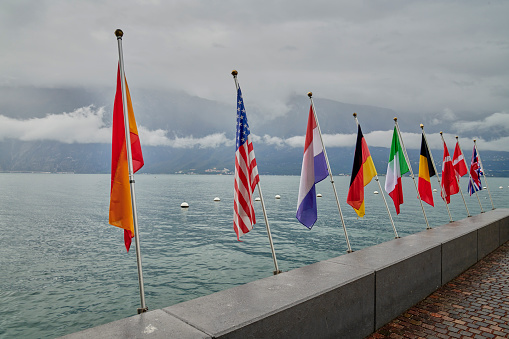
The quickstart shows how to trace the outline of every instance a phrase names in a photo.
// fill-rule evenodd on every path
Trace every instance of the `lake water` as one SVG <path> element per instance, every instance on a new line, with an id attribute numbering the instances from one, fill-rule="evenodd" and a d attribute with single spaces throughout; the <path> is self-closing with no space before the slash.
<path id="1" fill-rule="evenodd" d="M 125 252 L 122 229 L 108 225 L 110 175 L 36 174 L 0 174 L 0 302 L 0 338 L 52 338 L 134 315 L 140 305 L 134 242 L 130 253 Z M 136 175 L 136 190 L 147 307 L 152 310 L 164 307 L 272 275 L 274 268 L 260 204 L 256 203 L 257 226 L 238 243 L 232 224 L 233 194 L 233 176 Z M 280 270 L 286 271 L 344 254 L 347 248 L 332 188 L 328 179 L 317 185 L 317 192 L 324 196 L 318 199 L 318 220 L 311 232 L 295 219 L 299 176 L 261 176 L 261 184 Z M 335 177 L 336 185 L 352 248 L 356 250 L 393 239 L 394 235 L 381 195 L 372 193 L 380 190 L 375 180 L 366 187 L 366 216 L 360 220 L 345 201 L 350 177 Z M 426 226 L 411 177 L 404 177 L 403 182 L 405 201 L 397 217 L 391 199 L 386 195 L 400 237 L 426 230 Z M 509 207 L 509 178 L 488 178 L 495 208 Z M 449 219 L 445 205 L 435 192 L 435 207 L 424 205 L 431 227 L 448 223 Z M 467 217 L 460 194 L 452 197 L 450 208 L 454 221 Z M 466 201 L 472 215 L 481 213 L 477 199 L 466 195 Z M 492 209 L 486 190 L 479 195 L 486 212 Z M 190 209 L 179 208 L 183 201 L 189 202 Z M 467 180 L 462 177 L 462 187 L 466 193 Z M 220 202 L 213 202 L 215 196 L 222 198 Z M 380 177 L 382 187 L 386 178 Z M 436 178 L 431 184 L 437 188 Z M 282 199 L 273 199 L 277 193 Z"/>

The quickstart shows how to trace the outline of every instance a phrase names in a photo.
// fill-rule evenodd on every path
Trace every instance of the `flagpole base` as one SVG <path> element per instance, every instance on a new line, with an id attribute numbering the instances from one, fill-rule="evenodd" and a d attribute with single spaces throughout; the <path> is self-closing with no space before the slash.
<path id="1" fill-rule="evenodd" d="M 277 275 L 281 273 L 283 272 L 280 270 L 276 270 L 278 271 L 274 270 L 273 273 L 273 275 Z"/>
<path id="2" fill-rule="evenodd" d="M 148 307 L 144 307 L 146 308 L 137 308 L 137 314 L 139 314 L 144 313 L 148 311 Z"/>
<path id="3" fill-rule="evenodd" d="M 396 236 L 395 239 L 400 239 L 402 237 Z"/>
<path id="4" fill-rule="evenodd" d="M 352 253 L 355 251 L 353 250 L 347 250 L 347 253 Z"/>

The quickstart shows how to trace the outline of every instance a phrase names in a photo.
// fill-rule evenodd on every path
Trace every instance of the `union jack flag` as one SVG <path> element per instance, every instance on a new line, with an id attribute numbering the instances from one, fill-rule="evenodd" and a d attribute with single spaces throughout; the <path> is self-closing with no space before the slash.
<path id="1" fill-rule="evenodd" d="M 256 222 L 253 204 L 253 192 L 259 181 L 257 166 L 245 109 L 240 86 L 237 92 L 237 117 L 236 140 L 234 192 L 234 229 L 237 235 L 238 240 L 240 241 L 240 236 L 249 232 L 253 227 Z"/>
<path id="2" fill-rule="evenodd" d="M 482 190 L 481 177 L 482 174 L 483 176 L 483 171 L 478 158 L 475 146 L 474 145 L 473 151 L 470 169 L 470 173 L 471 179 L 469 182 L 468 186 L 468 190 L 470 194 L 471 195 L 477 191 Z"/>

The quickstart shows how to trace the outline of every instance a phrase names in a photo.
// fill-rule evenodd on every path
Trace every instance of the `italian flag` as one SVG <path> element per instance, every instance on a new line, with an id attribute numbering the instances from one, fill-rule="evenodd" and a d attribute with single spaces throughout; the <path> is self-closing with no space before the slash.
<path id="1" fill-rule="evenodd" d="M 391 147 L 391 151 L 387 169 L 385 188 L 386 191 L 393 200 L 397 214 L 400 214 L 400 205 L 403 204 L 403 194 L 402 189 L 401 176 L 409 171 L 409 169 L 403 153 L 403 150 L 400 144 L 396 126 L 394 129 Z"/>

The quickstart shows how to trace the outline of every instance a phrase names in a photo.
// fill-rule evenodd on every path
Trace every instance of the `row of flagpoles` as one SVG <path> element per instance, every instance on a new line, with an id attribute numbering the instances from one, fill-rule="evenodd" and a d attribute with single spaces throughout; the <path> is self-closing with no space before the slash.
<path id="1" fill-rule="evenodd" d="M 145 301 L 134 183 L 134 175 L 144 164 L 142 152 L 127 82 L 125 78 L 122 45 L 123 32 L 118 28 L 115 32 L 118 44 L 119 60 L 117 78 L 117 89 L 113 108 L 112 159 L 109 223 L 124 229 L 124 243 L 129 252 L 132 238 L 135 238 L 141 307 L 137 313 L 148 311 Z M 427 228 L 430 228 L 422 201 L 434 206 L 430 178 L 436 175 L 451 223 L 453 221 L 449 208 L 450 196 L 460 192 L 469 218 L 470 214 L 459 184 L 459 178 L 469 173 L 468 189 L 471 196 L 475 193 L 479 202 L 481 213 L 484 213 L 477 191 L 482 189 L 480 174 L 485 175 L 475 139 L 471 164 L 469 172 L 458 139 L 452 161 L 441 131 L 444 150 L 441 181 L 431 154 L 422 123 L 422 136 L 418 180 L 417 184 L 403 141 L 397 120 L 394 117 L 395 124 L 385 183 L 385 190 L 393 200 L 396 212 L 400 214 L 400 206 L 403 202 L 403 195 L 401 177 L 409 171 L 415 187 Z M 232 71 L 237 93 L 237 119 L 234 187 L 234 210 L 233 225 L 238 239 L 251 230 L 256 222 L 253 201 L 253 194 L 256 186 L 260 199 L 274 265 L 274 274 L 280 274 L 260 184 L 260 180 L 243 98 L 237 77 L 238 71 Z M 345 238 L 348 252 L 352 252 L 347 230 L 322 136 L 311 92 L 309 92 L 310 103 L 299 189 L 296 217 L 302 224 L 311 229 L 317 220 L 316 184 L 328 177 L 332 185 Z M 379 186 L 394 233 L 395 239 L 399 237 L 366 142 L 356 113 L 353 113 L 357 127 L 357 139 L 350 185 L 347 197 L 347 203 L 352 206 L 359 217 L 363 217 L 365 213 L 364 188 L 374 177 Z M 494 206 L 485 176 L 484 176 L 493 210 Z"/>
<path id="2" fill-rule="evenodd" d="M 394 117 L 395 124 L 385 184 L 385 190 L 393 200 L 397 214 L 400 214 L 400 206 L 403 202 L 403 195 L 401 177 L 409 171 L 415 186 L 427 228 L 431 229 L 424 208 L 423 201 L 434 207 L 430 178 L 436 175 L 441 191 L 441 196 L 446 206 L 450 222 L 454 222 L 449 209 L 450 197 L 460 191 L 467 213 L 467 217 L 471 216 L 459 184 L 459 178 L 469 173 L 469 191 L 471 196 L 475 192 L 482 213 L 484 213 L 477 191 L 482 189 L 479 175 L 484 174 L 475 139 L 470 169 L 470 173 L 456 135 L 457 142 L 453 158 L 450 157 L 442 132 L 440 132 L 444 148 L 441 179 L 429 148 L 423 125 L 421 123 L 422 134 L 418 183 L 416 181 L 403 141 L 397 119 Z M 252 196 L 255 186 L 258 187 L 268 235 L 275 267 L 274 275 L 279 273 L 276 257 L 268 223 L 265 206 L 259 185 L 259 177 L 243 98 L 237 78 L 238 73 L 235 69 L 232 73 L 237 90 L 237 120 L 234 209 L 234 228 L 240 242 L 240 236 L 250 231 L 256 223 Z M 311 229 L 317 220 L 316 184 L 329 176 L 332 185 L 347 246 L 347 252 L 352 252 L 348 235 L 321 132 L 311 92 L 307 93 L 311 101 L 305 140 L 298 199 L 296 217 L 302 224 Z M 366 142 L 363 135 L 356 113 L 353 113 L 358 129 L 352 174 L 346 203 L 352 206 L 359 217 L 363 217 L 365 213 L 364 188 L 374 177 L 379 186 L 395 236 L 399 237 Z M 492 208 L 495 208 L 487 186 Z"/>

